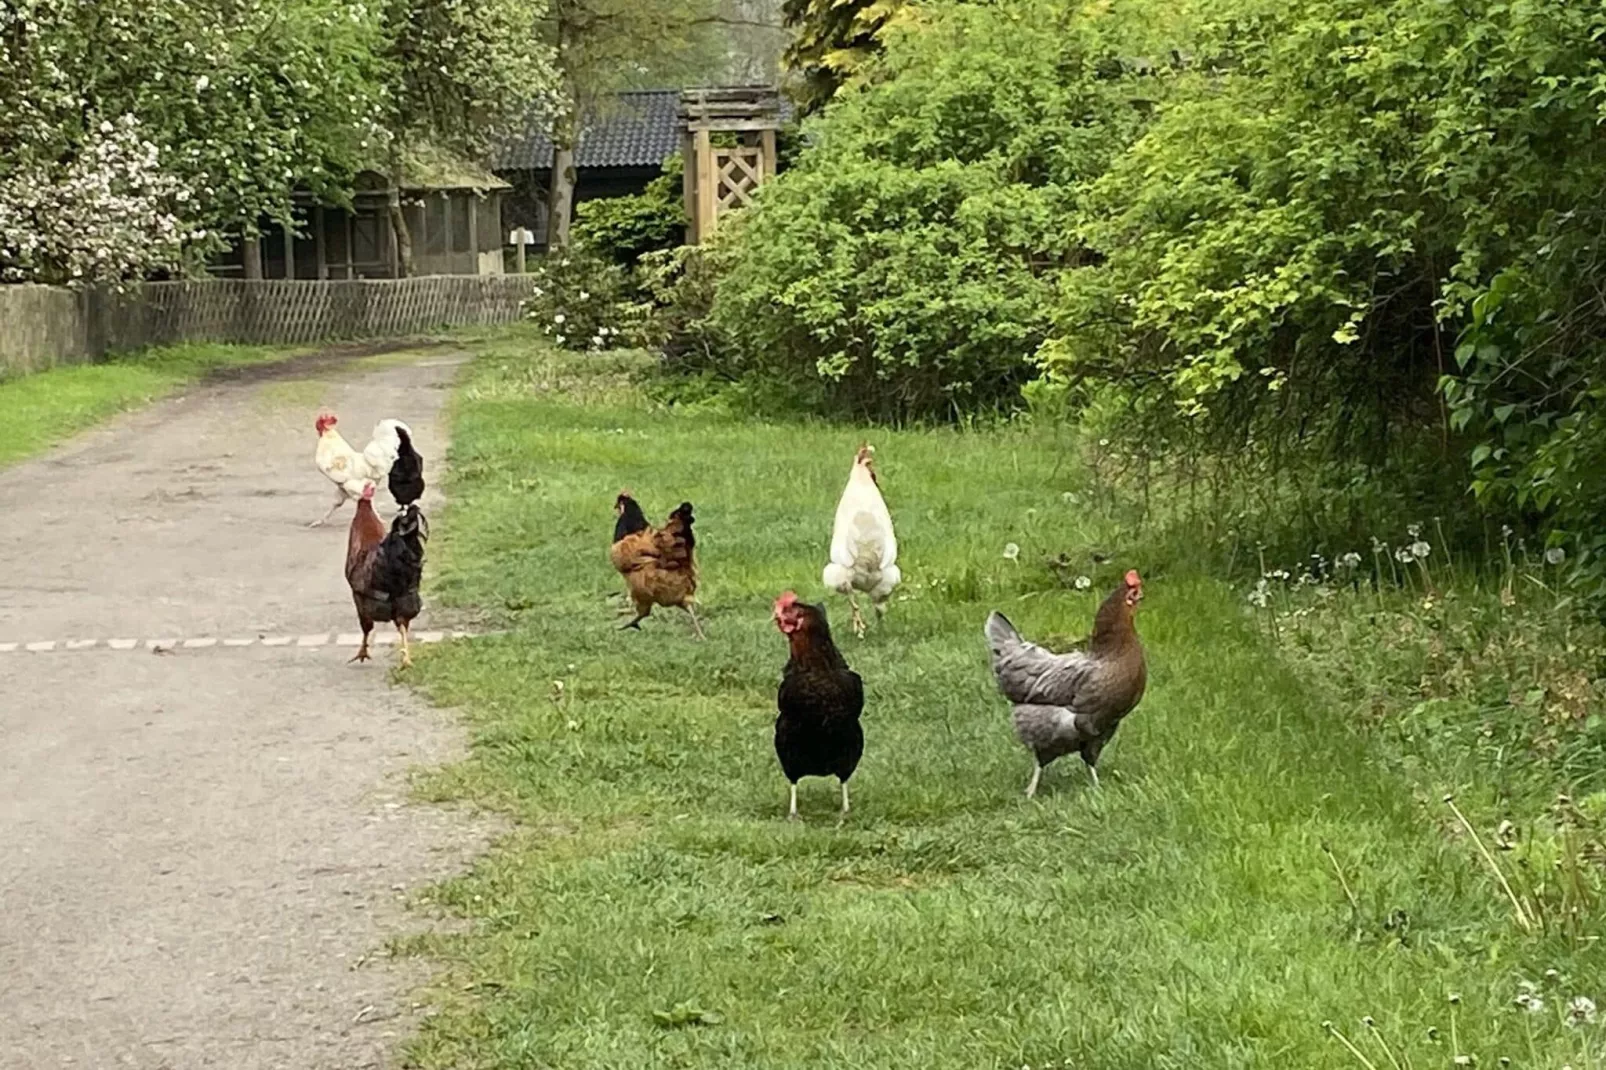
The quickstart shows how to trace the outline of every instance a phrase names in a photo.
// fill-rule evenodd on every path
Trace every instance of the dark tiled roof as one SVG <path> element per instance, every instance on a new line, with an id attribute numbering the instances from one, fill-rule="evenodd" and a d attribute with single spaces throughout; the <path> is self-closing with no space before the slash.
<path id="1" fill-rule="evenodd" d="M 681 129 L 679 90 L 624 91 L 608 101 L 599 114 L 585 119 L 576 151 L 576 168 L 656 167 L 680 148 Z M 544 170 L 551 166 L 552 150 L 544 115 L 531 115 L 522 132 L 497 147 L 491 156 L 494 170 Z"/>

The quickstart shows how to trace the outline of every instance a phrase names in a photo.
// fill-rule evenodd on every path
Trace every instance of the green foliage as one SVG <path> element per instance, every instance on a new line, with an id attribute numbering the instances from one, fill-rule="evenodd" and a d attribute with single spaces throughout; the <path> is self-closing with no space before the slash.
<path id="1" fill-rule="evenodd" d="M 1072 232 L 1078 185 L 1100 174 L 1140 121 L 1127 80 L 1108 74 L 1095 28 L 1048 0 L 1015 0 L 999 5 L 934 7 L 918 32 L 894 34 L 879 77 L 863 91 L 843 99 L 805 131 L 813 144 L 716 243 L 722 281 L 712 315 L 736 353 L 730 372 L 778 381 L 828 411 L 892 417 L 946 417 L 1015 404 L 1047 329 L 1056 273 L 1083 255 Z"/>
<path id="2" fill-rule="evenodd" d="M 556 346 L 581 352 L 644 345 L 650 331 L 650 307 L 641 300 L 626 269 L 583 248 L 555 251 L 533 262 L 529 271 L 534 283 L 533 295 L 526 303 L 526 316 Z"/>
<path id="3" fill-rule="evenodd" d="M 641 194 L 619 197 L 598 198 L 580 203 L 576 208 L 575 243 L 622 266 L 631 266 L 646 253 L 675 248 L 681 244 L 687 223 L 683 194 L 683 164 L 677 153 L 664 162 L 661 175 L 649 182 Z"/>
<path id="4" fill-rule="evenodd" d="M 783 17 L 792 35 L 784 57 L 787 64 L 802 80 L 798 100 L 807 113 L 825 106 L 844 85 L 852 84 L 881 52 L 883 31 L 909 21 L 908 0 L 785 0 L 782 7 Z"/>
<path id="5" fill-rule="evenodd" d="M 225 231 L 255 228 L 260 217 L 288 218 L 292 190 L 298 183 L 335 200 L 342 196 L 378 130 L 383 85 L 383 28 L 367 7 L 344 0 L 246 0 L 225 4 L 164 0 L 10 0 L 0 6 L 0 157 L 0 217 L 13 212 L 44 239 L 44 247 L 1 241 L 0 266 L 26 278 L 51 282 L 130 275 L 173 265 L 172 238 L 187 239 L 196 258 L 219 246 Z M 136 161 L 104 151 L 109 135 L 126 129 L 142 149 Z M 136 240 L 147 246 L 143 258 L 117 252 Z M 52 234 L 62 218 L 70 219 L 70 233 Z M 163 191 L 159 198 L 139 195 L 150 187 Z"/>

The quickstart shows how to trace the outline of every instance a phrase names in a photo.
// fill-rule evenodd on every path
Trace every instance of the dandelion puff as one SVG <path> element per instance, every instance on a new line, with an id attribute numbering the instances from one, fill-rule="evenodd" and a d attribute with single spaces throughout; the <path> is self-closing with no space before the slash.
<path id="1" fill-rule="evenodd" d="M 553 322 L 560 325 L 566 322 L 566 317 L 564 313 L 558 311 L 553 318 Z"/>
<path id="2" fill-rule="evenodd" d="M 1361 557 L 1357 552 L 1346 552 L 1337 562 L 1344 568 L 1351 569 L 1358 567 L 1361 561 Z"/>
<path id="3" fill-rule="evenodd" d="M 1597 1006 L 1593 1000 L 1586 996 L 1577 996 L 1569 1002 L 1567 1010 L 1567 1024 L 1574 1027 L 1593 1024 L 1596 1020 Z"/>
<path id="4" fill-rule="evenodd" d="M 1396 560 L 1403 563 L 1410 563 L 1415 559 L 1412 552 L 1411 548 L 1405 547 L 1400 547 L 1394 554 Z"/>
<path id="5" fill-rule="evenodd" d="M 1075 578 L 1074 585 L 1075 589 L 1080 590 L 1086 590 L 1090 588 L 1092 583 L 1091 578 L 1085 575 L 1081 575 Z"/>
<path id="6" fill-rule="evenodd" d="M 1410 538 L 1414 540 L 1419 539 L 1421 531 L 1421 524 L 1412 524 L 1407 526 L 1407 532 Z"/>
<path id="7" fill-rule="evenodd" d="M 1003 549 L 1003 556 L 1005 559 L 1013 562 L 1018 560 L 1020 553 L 1020 547 L 1015 542 L 1008 542 Z"/>
<path id="8" fill-rule="evenodd" d="M 1412 558 L 1419 561 L 1427 559 L 1431 552 L 1431 546 L 1425 541 L 1419 539 L 1412 544 L 1409 549 Z"/>
<path id="9" fill-rule="evenodd" d="M 1566 560 L 1566 551 L 1561 547 L 1552 547 L 1545 551 L 1544 558 L 1547 564 L 1554 566 L 1559 566 Z"/>

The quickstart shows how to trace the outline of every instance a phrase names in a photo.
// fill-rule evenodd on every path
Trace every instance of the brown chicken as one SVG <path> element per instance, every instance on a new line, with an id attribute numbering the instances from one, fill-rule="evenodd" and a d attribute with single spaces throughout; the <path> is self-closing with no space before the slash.
<path id="1" fill-rule="evenodd" d="M 1088 768 L 1094 787 L 1099 785 L 1095 766 L 1101 750 L 1110 742 L 1123 718 L 1137 706 L 1146 687 L 1146 663 L 1134 622 L 1135 609 L 1142 596 L 1142 582 L 1136 570 L 1128 570 L 1122 584 L 1108 596 L 1097 611 L 1087 650 L 1056 654 L 1023 639 L 1008 619 L 998 612 L 991 613 L 984 627 L 999 688 L 1014 706 L 1013 719 L 1018 739 L 1035 754 L 1037 764 L 1025 793 L 1029 798 L 1036 794 L 1043 768 L 1065 754 L 1078 752 Z"/>
<path id="2" fill-rule="evenodd" d="M 704 637 L 693 607 L 698 580 L 695 555 L 694 517 L 692 503 L 684 502 L 670 514 L 663 527 L 656 529 L 650 526 L 639 504 L 626 490 L 615 499 L 617 519 L 610 554 L 613 566 L 624 577 L 636 616 L 622 627 L 638 629 L 655 605 L 680 607 L 686 610 L 698 639 Z"/>
<path id="3" fill-rule="evenodd" d="M 369 661 L 369 636 L 376 621 L 393 621 L 401 638 L 401 667 L 410 667 L 409 628 L 422 609 L 419 592 L 424 554 L 423 542 L 428 539 L 428 523 L 416 504 L 406 504 L 394 519 L 388 532 L 373 508 L 374 484 L 365 485 L 350 528 L 345 571 L 362 629 L 361 647 L 351 661 Z"/>

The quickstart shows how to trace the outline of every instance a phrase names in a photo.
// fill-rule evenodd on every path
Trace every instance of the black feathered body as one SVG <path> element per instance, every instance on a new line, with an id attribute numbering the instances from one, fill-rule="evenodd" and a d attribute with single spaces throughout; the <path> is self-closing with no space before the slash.
<path id="1" fill-rule="evenodd" d="M 407 429 L 397 426 L 396 433 L 399 445 L 397 456 L 390 469 L 388 477 L 388 489 L 399 507 L 417 503 L 424 493 L 423 459 L 414 448 Z"/>
<path id="2" fill-rule="evenodd" d="M 408 624 L 421 613 L 422 604 L 419 592 L 424 558 L 424 543 L 428 537 L 427 520 L 414 503 L 403 508 L 393 521 L 389 531 L 379 542 L 367 546 L 348 556 L 347 577 L 364 631 L 375 620 Z"/>
<path id="3" fill-rule="evenodd" d="M 835 776 L 844 783 L 853 775 L 864 750 L 864 737 L 860 719 L 865 701 L 861 677 L 850 669 L 833 644 L 822 613 L 808 635 L 793 636 L 792 655 L 785 668 L 777 697 L 778 714 L 774 736 L 775 750 L 787 779 L 794 783 L 804 776 Z"/>

